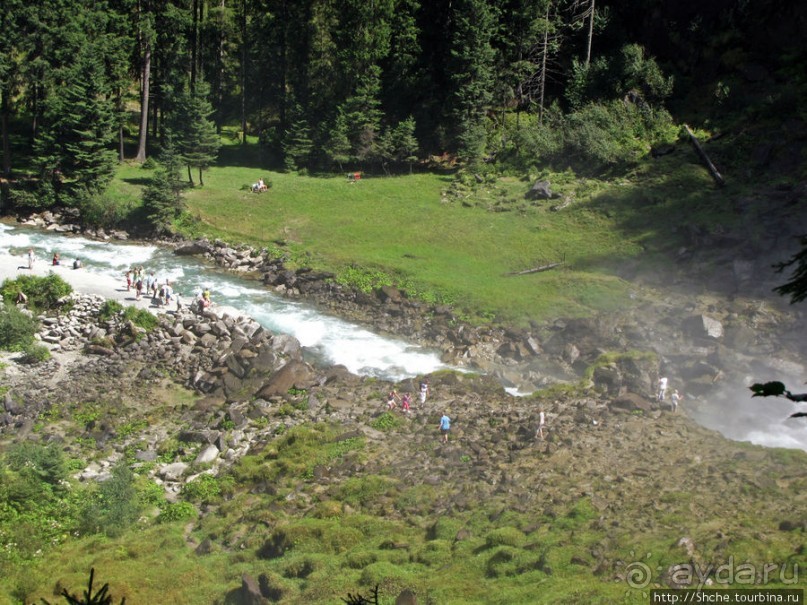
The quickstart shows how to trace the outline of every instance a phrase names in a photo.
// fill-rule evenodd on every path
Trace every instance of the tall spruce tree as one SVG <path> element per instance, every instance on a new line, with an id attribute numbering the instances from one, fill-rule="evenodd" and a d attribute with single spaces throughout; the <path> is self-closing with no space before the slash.
<path id="1" fill-rule="evenodd" d="M 485 0 L 460 0 L 454 4 L 451 37 L 451 55 L 449 69 L 451 92 L 449 116 L 454 121 L 455 141 L 460 159 L 467 165 L 473 165 L 481 159 L 485 151 L 485 133 L 484 120 L 493 97 L 495 51 L 491 44 L 496 24 L 493 7 Z"/>
<path id="2" fill-rule="evenodd" d="M 58 201 L 68 203 L 102 192 L 114 175 L 116 157 L 111 145 L 114 140 L 117 121 L 114 101 L 108 76 L 105 72 L 103 46 L 94 41 L 88 41 L 79 51 L 74 63 L 62 69 L 58 79 L 62 86 L 55 87 L 45 101 L 42 124 L 36 141 L 35 148 L 44 178 L 52 180 L 57 191 L 67 195 Z"/>
<path id="3" fill-rule="evenodd" d="M 167 136 L 160 154 L 161 166 L 155 171 L 152 179 L 145 189 L 143 195 L 143 206 L 149 220 L 157 233 L 169 231 L 172 223 L 179 215 L 184 208 L 182 196 L 183 186 L 180 175 L 181 161 L 173 142 L 172 137 Z"/>
<path id="4" fill-rule="evenodd" d="M 194 185 L 192 169 L 197 168 L 200 186 L 204 186 L 203 173 L 216 160 L 220 146 L 220 139 L 215 124 L 210 118 L 214 111 L 208 98 L 209 87 L 202 81 L 198 81 L 194 90 L 183 93 L 177 98 L 174 112 L 170 121 L 170 131 L 176 140 L 183 163 L 187 166 L 189 184 Z"/>

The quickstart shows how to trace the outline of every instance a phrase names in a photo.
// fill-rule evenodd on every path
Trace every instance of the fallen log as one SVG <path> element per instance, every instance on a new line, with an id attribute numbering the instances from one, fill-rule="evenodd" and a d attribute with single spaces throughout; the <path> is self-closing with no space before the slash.
<path id="1" fill-rule="evenodd" d="M 555 268 L 564 264 L 564 260 L 559 262 L 555 262 L 524 270 L 516 272 L 511 272 L 504 275 L 510 276 L 514 276 L 523 275 L 546 271 Z"/>
<path id="2" fill-rule="evenodd" d="M 725 186 L 725 181 L 708 156 L 695 135 L 687 125 L 684 125 L 685 129 L 689 137 L 692 144 L 700 158 L 707 168 L 715 182 L 721 187 Z"/>

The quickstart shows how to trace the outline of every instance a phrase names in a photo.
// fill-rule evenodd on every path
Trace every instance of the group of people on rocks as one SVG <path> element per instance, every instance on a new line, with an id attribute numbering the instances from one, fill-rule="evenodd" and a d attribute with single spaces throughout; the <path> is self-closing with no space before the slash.
<path id="1" fill-rule="evenodd" d="M 388 393 L 387 402 L 387 407 L 389 411 L 396 409 L 398 401 L 401 405 L 402 412 L 409 414 L 411 410 L 412 399 L 412 395 L 407 392 L 400 396 L 394 388 L 393 390 Z M 430 390 L 428 378 L 425 378 L 420 382 L 418 391 L 420 404 L 424 405 L 427 397 Z"/>
<path id="2" fill-rule="evenodd" d="M 143 295 L 151 295 L 153 302 L 164 306 L 173 301 L 177 304 L 177 309 L 181 307 L 180 296 L 174 293 L 173 288 L 168 278 L 161 284 L 159 279 L 155 275 L 153 271 L 147 273 L 142 266 L 135 266 L 125 272 L 127 292 L 134 288 L 136 294 L 135 299 L 140 300 Z"/>
<path id="3" fill-rule="evenodd" d="M 407 415 L 411 414 L 412 400 L 413 396 L 408 391 L 400 395 L 394 388 L 388 393 L 386 402 L 387 408 L 390 411 L 397 409 L 399 403 L 402 412 Z M 451 425 L 451 418 L 445 413 L 441 416 L 438 427 L 440 432 L 442 442 L 447 444 Z M 419 382 L 418 393 L 420 406 L 424 406 L 431 389 L 428 378 L 424 378 Z"/>
<path id="4" fill-rule="evenodd" d="M 35 254 L 33 248 L 29 248 L 27 255 L 28 261 L 28 268 L 32 270 L 34 265 L 35 258 Z M 59 252 L 55 251 L 52 256 L 52 261 L 51 259 L 52 266 L 61 266 L 61 257 Z M 72 264 L 73 269 L 80 269 L 83 265 L 81 258 L 75 258 Z"/>

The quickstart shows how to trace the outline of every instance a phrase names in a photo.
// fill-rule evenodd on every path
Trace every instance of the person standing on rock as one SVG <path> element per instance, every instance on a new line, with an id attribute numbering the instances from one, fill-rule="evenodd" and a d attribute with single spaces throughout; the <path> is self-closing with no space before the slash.
<path id="1" fill-rule="evenodd" d="M 658 388 L 657 397 L 658 401 L 664 401 L 666 394 L 666 392 L 668 381 L 667 377 L 660 377 L 658 381 Z"/>
<path id="2" fill-rule="evenodd" d="M 408 393 L 406 393 L 401 397 L 402 409 L 403 412 L 408 415 L 410 413 L 411 399 L 411 395 Z"/>
<path id="3" fill-rule="evenodd" d="M 420 383 L 419 389 L 419 393 L 420 401 L 421 406 L 425 404 L 427 396 L 430 391 L 428 378 L 424 378 Z"/>
<path id="4" fill-rule="evenodd" d="M 677 413 L 678 405 L 682 398 L 677 390 L 678 389 L 674 389 L 671 395 L 671 407 L 673 413 Z"/>
<path id="5" fill-rule="evenodd" d="M 538 427 L 535 434 L 536 439 L 540 438 L 542 441 L 544 438 L 544 429 L 546 422 L 545 413 L 542 408 L 539 413 Z"/>
<path id="6" fill-rule="evenodd" d="M 442 437 L 443 443 L 448 443 L 448 437 L 451 425 L 451 420 L 449 416 L 444 413 L 440 420 L 439 427 Z"/>
<path id="7" fill-rule="evenodd" d="M 393 388 L 388 394 L 387 401 L 387 406 L 389 411 L 393 410 L 396 406 L 396 402 L 399 398 L 397 392 Z"/>

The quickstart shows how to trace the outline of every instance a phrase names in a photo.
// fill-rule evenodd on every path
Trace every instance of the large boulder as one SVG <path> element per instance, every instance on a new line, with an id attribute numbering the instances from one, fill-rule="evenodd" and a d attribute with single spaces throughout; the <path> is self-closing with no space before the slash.
<path id="1" fill-rule="evenodd" d="M 535 182 L 527 193 L 525 197 L 530 200 L 551 199 L 554 197 L 551 187 L 550 182 L 545 180 Z"/>
<path id="2" fill-rule="evenodd" d="M 302 389 L 307 389 L 317 384 L 317 377 L 313 367 L 303 361 L 292 360 L 272 374 L 256 394 L 258 398 L 268 399 L 275 396 L 284 396 L 291 388 Z"/>
<path id="3" fill-rule="evenodd" d="M 196 241 L 183 244 L 174 249 L 174 254 L 179 255 L 200 255 L 213 250 L 212 246 L 206 239 L 202 239 Z"/>
<path id="4" fill-rule="evenodd" d="M 724 332 L 722 323 L 719 320 L 700 314 L 685 319 L 685 329 L 687 333 L 694 337 L 703 338 L 720 339 Z"/>

